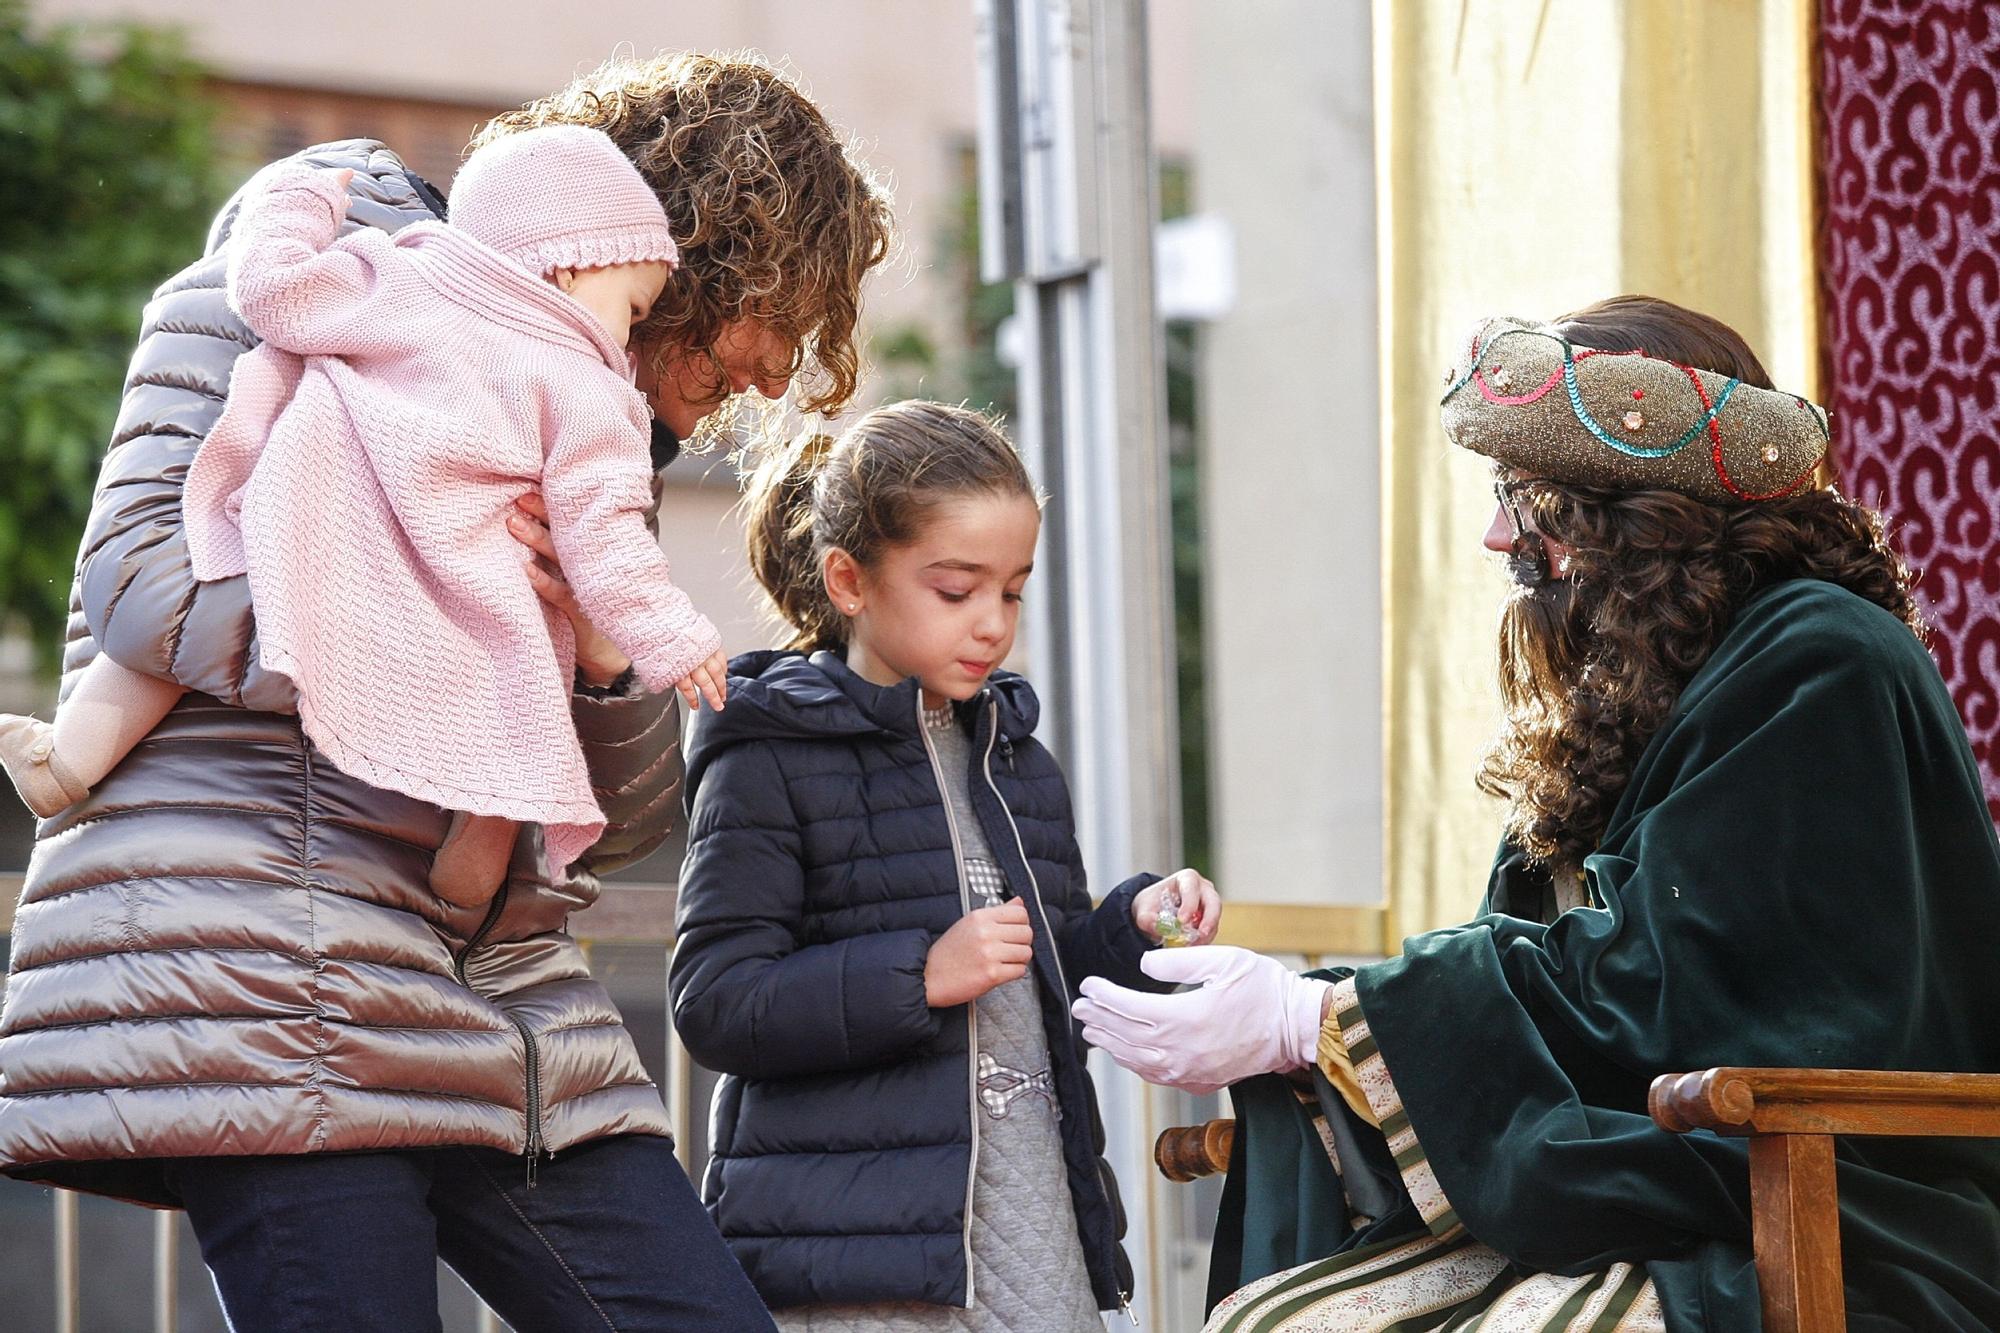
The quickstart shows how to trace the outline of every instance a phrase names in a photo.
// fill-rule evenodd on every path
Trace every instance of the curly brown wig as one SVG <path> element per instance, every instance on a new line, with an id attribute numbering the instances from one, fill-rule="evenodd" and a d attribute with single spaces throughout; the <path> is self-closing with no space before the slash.
<path id="1" fill-rule="evenodd" d="M 755 318 L 784 336 L 788 359 L 759 369 L 761 379 L 800 376 L 799 406 L 806 411 L 835 413 L 853 399 L 861 372 L 856 337 L 863 277 L 888 254 L 894 228 L 887 194 L 799 87 L 754 54 L 710 55 L 683 52 L 609 61 L 555 94 L 493 119 L 474 136 L 470 149 L 508 132 L 550 124 L 582 124 L 603 130 L 633 160 L 662 201 L 680 253 L 680 267 L 634 339 L 663 361 L 679 353 L 705 357 L 700 377 L 720 400 L 729 387 L 711 349 L 726 323 Z"/>
<path id="2" fill-rule="evenodd" d="M 1738 609 L 1761 589 L 1794 578 L 1817 578 L 1843 587 L 1899 617 L 1921 640 L 1927 632 L 1907 568 L 1886 542 L 1882 517 L 1828 488 L 1761 503 L 1713 504 L 1663 490 L 1614 491 L 1531 479 L 1514 490 L 1537 531 L 1569 548 L 1568 577 L 1519 581 L 1502 616 L 1499 677 L 1505 712 L 1503 732 L 1481 765 L 1479 787 L 1509 802 L 1506 834 L 1533 862 L 1573 872 L 1598 845 L 1641 753 L 1666 722 L 1686 685 L 1730 630 Z M 1770 388 L 1768 377 L 1739 337 L 1715 321 L 1650 298 L 1627 297 L 1577 312 L 1561 322 L 1578 345 L 1647 351 Z"/>

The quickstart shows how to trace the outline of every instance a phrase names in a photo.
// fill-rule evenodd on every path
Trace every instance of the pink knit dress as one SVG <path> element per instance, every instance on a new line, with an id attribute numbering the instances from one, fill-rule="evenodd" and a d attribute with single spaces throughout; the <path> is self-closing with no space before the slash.
<path id="1" fill-rule="evenodd" d="M 550 863 L 560 869 L 589 847 L 604 827 L 570 716 L 575 639 L 567 619 L 540 600 L 525 574 L 526 551 L 504 526 L 514 500 L 539 490 L 564 572 L 589 618 L 629 656 L 646 689 L 665 689 L 719 649 L 719 634 L 670 580 L 668 565 L 645 520 L 652 500 L 647 406 L 630 381 L 627 355 L 582 306 L 505 256 L 446 224 L 416 224 L 392 235 L 366 227 L 339 238 L 346 196 L 325 172 L 281 167 L 246 202 L 231 238 L 230 299 L 264 343 L 238 360 L 226 407 L 192 462 L 184 491 L 185 528 L 194 576 L 207 581 L 248 573 L 262 664 L 295 680 L 305 732 L 338 768 L 371 784 L 457 810 L 543 824 Z"/>

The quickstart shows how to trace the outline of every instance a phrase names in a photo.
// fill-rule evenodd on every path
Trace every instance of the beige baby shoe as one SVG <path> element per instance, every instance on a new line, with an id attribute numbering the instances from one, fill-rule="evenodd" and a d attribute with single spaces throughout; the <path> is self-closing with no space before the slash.
<path id="1" fill-rule="evenodd" d="M 29 716 L 0 714 L 0 759 L 22 800 L 40 819 L 52 817 L 88 795 L 88 789 L 54 751 L 53 725 Z"/>

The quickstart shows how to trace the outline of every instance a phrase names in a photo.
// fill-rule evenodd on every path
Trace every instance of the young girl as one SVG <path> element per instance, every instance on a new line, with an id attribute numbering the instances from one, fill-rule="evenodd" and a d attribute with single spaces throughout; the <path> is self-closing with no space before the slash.
<path id="1" fill-rule="evenodd" d="M 226 408 L 191 463 L 184 499 L 190 566 L 201 581 L 249 574 L 262 663 L 296 681 L 305 731 L 333 763 L 354 777 L 458 811 L 434 864 L 432 889 L 459 906 L 481 905 L 498 889 L 521 820 L 542 822 L 556 872 L 593 843 L 603 824 L 570 718 L 573 629 L 538 597 L 503 521 L 537 491 L 577 599 L 653 690 L 677 684 L 692 706 L 699 688 L 720 708 L 725 667 L 716 630 L 675 586 L 645 519 L 652 493 L 647 408 L 633 384 L 626 344 L 678 262 L 661 203 L 602 131 L 562 125 L 502 137 L 471 155 L 453 186 L 451 224 L 419 223 L 393 235 L 367 227 L 340 238 L 350 174 L 284 164 L 254 183 L 232 234 L 227 296 L 263 345 L 238 361 Z M 83 798 L 172 707 L 182 690 L 97 657 L 53 723 L 0 717 L 0 758 L 28 806 L 45 818 Z"/>
<path id="2" fill-rule="evenodd" d="M 676 1026 L 696 1060 L 725 1074 L 716 1095 L 704 1195 L 725 1236 L 785 1330 L 1093 1330 L 1131 1291 L 1101 1125 L 1068 1007 L 1085 975 L 1151 987 L 1137 966 L 1175 895 L 1194 942 L 1212 939 L 1221 911 L 1212 887 L 1193 872 L 1129 880 L 1091 909 L 1063 774 L 1033 735 L 1039 707 L 1025 679 L 997 669 L 1011 650 L 1041 521 L 1037 493 L 1012 448 L 987 419 L 965 409 L 908 401 L 868 413 L 836 442 L 811 436 L 758 469 L 747 500 L 752 570 L 797 633 L 790 647 L 734 660 L 728 712 L 699 715 L 689 742 L 690 837 L 670 984 Z"/>

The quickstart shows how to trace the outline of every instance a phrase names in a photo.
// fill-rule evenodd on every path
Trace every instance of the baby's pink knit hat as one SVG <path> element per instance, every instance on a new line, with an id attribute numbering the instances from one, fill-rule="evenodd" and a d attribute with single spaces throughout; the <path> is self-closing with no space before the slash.
<path id="1" fill-rule="evenodd" d="M 675 266 L 679 260 L 662 205 L 637 169 L 602 131 L 582 126 L 552 125 L 504 135 L 477 149 L 456 173 L 449 199 L 449 222 L 485 244 L 513 258 L 540 277 L 560 268 L 586 269 L 659 260 Z"/>

